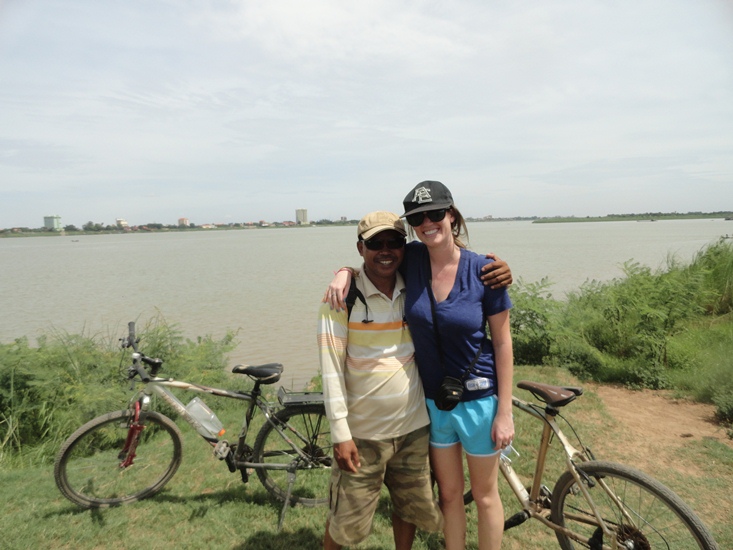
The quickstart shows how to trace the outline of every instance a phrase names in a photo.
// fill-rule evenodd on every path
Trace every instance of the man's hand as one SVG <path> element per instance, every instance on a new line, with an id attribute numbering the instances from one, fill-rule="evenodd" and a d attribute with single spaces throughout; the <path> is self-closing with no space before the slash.
<path id="1" fill-rule="evenodd" d="M 334 444 L 334 456 L 340 469 L 352 473 L 357 473 L 360 463 L 358 450 L 353 440 L 343 442 Z"/>
<path id="2" fill-rule="evenodd" d="M 495 260 L 482 268 L 483 275 L 480 277 L 484 285 L 489 286 L 493 289 L 498 289 L 511 286 L 513 279 L 511 271 L 507 263 L 494 254 L 490 253 L 486 255 L 487 259 Z"/>

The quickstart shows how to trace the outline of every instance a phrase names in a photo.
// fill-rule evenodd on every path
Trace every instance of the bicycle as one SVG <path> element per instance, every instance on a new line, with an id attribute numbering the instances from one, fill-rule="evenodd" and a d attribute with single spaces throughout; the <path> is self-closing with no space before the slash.
<path id="1" fill-rule="evenodd" d="M 597 460 L 567 419 L 560 415 L 560 409 L 573 401 L 583 393 L 582 387 L 556 386 L 528 381 L 519 381 L 517 387 L 528 391 L 545 406 L 538 405 L 513 396 L 513 407 L 538 419 L 543 425 L 532 483 L 526 488 L 512 466 L 510 451 L 501 454 L 499 467 L 502 474 L 523 509 L 505 521 L 504 531 L 520 525 L 529 519 L 535 519 L 554 532 L 561 549 L 589 548 L 593 550 L 611 550 L 688 549 L 717 550 L 718 546 L 709 530 L 687 504 L 669 488 L 643 472 L 622 464 Z M 547 456 L 553 436 L 560 442 L 566 469 L 559 477 L 552 490 L 543 484 Z M 574 447 L 556 423 L 557 416 L 564 420 L 573 432 L 580 448 Z M 464 494 L 464 503 L 468 505 L 473 499 L 470 490 Z"/>
<path id="2" fill-rule="evenodd" d="M 182 433 L 172 419 L 151 409 L 152 396 L 157 396 L 193 427 L 212 448 L 214 456 L 225 462 L 232 473 L 239 471 L 244 483 L 248 481 L 250 471 L 254 470 L 266 490 L 283 504 L 278 529 L 282 527 L 286 509 L 290 505 L 318 506 L 326 504 L 332 459 L 332 444 L 321 392 L 290 392 L 281 387 L 278 391 L 278 406 L 263 399 L 261 386 L 276 383 L 284 370 L 279 362 L 253 366 L 236 365 L 231 372 L 248 376 L 255 383 L 251 391 L 230 391 L 157 376 L 164 361 L 146 356 L 138 349 L 139 340 L 135 335 L 135 323 L 128 324 L 128 337 L 121 339 L 123 349 L 132 348 L 132 364 L 127 367 L 126 378 L 131 381 L 131 389 L 141 382 L 143 387 L 133 396 L 127 408 L 97 417 L 77 429 L 62 445 L 54 464 L 55 481 L 62 495 L 83 508 L 103 508 L 135 502 L 158 493 L 175 474 L 182 460 Z M 186 407 L 169 388 L 233 399 L 248 403 L 236 444 L 220 438 L 224 432 L 213 411 L 195 400 Z M 258 408 L 266 418 L 251 448 L 246 441 L 251 422 Z"/>

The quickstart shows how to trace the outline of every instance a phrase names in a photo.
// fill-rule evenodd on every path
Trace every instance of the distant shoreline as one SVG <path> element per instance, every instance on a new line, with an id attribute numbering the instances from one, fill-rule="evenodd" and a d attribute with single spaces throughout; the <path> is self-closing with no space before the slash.
<path id="1" fill-rule="evenodd" d="M 563 217 L 537 218 L 532 223 L 564 223 L 597 222 L 632 221 L 647 222 L 669 220 L 692 219 L 718 219 L 733 220 L 733 212 L 727 212 L 697 213 L 699 212 L 682 214 L 678 213 L 656 213 L 609 215 L 596 217 L 586 216 L 588 217 Z"/>
<path id="2" fill-rule="evenodd" d="M 40 228 L 34 229 L 26 228 L 0 229 L 0 238 L 35 237 L 72 237 L 85 235 L 141 233 L 180 232 L 204 232 L 238 230 L 280 229 L 299 229 L 311 227 L 332 227 L 353 226 L 358 224 L 358 220 L 349 220 L 336 222 L 320 221 L 305 225 L 287 225 L 275 222 L 266 225 L 223 224 L 215 226 L 180 227 L 176 226 L 148 227 L 153 224 L 128 228 L 113 228 L 107 227 L 99 230 L 89 231 L 80 230 L 74 231 L 57 231 Z M 540 224 L 559 223 L 607 222 L 628 221 L 651 222 L 671 220 L 721 219 L 733 221 L 733 211 L 724 211 L 705 213 L 700 212 L 680 213 L 651 213 L 577 217 L 573 216 L 538 217 L 502 217 L 466 218 L 467 222 L 477 223 L 485 222 L 525 221 Z"/>

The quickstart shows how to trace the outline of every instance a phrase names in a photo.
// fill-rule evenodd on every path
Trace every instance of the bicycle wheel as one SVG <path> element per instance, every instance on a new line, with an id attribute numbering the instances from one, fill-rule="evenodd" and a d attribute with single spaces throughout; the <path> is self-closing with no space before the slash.
<path id="1" fill-rule="evenodd" d="M 296 476 L 291 492 L 290 503 L 311 506 L 326 504 L 328 499 L 332 459 L 332 446 L 330 428 L 323 405 L 297 405 L 284 408 L 276 413 L 271 420 L 265 423 L 258 434 L 254 447 L 254 460 L 259 463 L 275 466 L 291 465 L 295 470 Z M 278 500 L 285 501 L 287 494 L 290 474 L 284 469 L 273 469 L 257 468 L 257 474 L 264 487 Z M 283 438 L 275 427 L 279 427 L 290 440 L 292 445 Z M 305 458 L 300 456 L 293 447 L 294 446 L 305 454 Z"/>
<path id="2" fill-rule="evenodd" d="M 714 550 L 718 548 L 711 534 L 691 509 L 671 490 L 647 475 L 627 466 L 610 462 L 593 461 L 577 465 L 582 479 L 587 476 L 584 486 L 589 492 L 600 516 L 616 538 L 621 548 L 638 550 L 663 548 L 679 550 L 696 549 Z M 588 539 L 589 543 L 580 543 L 559 532 L 555 532 L 562 550 L 572 550 L 576 548 L 602 548 L 601 544 L 610 545 L 612 541 L 606 540 L 591 508 L 581 492 L 571 472 L 565 472 L 559 479 L 553 491 L 551 514 L 552 521 Z"/>
<path id="3" fill-rule="evenodd" d="M 122 410 L 109 413 L 94 419 L 79 428 L 62 446 L 54 465 L 54 475 L 57 486 L 65 497 L 84 508 L 96 508 L 114 506 L 137 501 L 155 494 L 169 481 L 179 467 L 182 457 L 181 433 L 173 421 L 157 412 L 147 412 L 140 423 L 144 428 L 138 432 L 130 432 L 135 411 Z M 131 447 L 134 456 L 126 452 L 126 442 L 133 440 L 135 434 L 137 439 Z"/>

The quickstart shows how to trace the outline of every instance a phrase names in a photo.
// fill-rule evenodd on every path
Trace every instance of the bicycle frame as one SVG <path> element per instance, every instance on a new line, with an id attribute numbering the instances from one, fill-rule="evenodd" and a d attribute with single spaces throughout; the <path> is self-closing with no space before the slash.
<path id="1" fill-rule="evenodd" d="M 586 455 L 572 445 L 568 439 L 560 429 L 555 420 L 558 410 L 547 407 L 541 412 L 540 407 L 513 396 L 513 406 L 543 422 L 543 428 L 532 483 L 528 492 L 518 475 L 514 470 L 509 459 L 503 456 L 500 460 L 499 468 L 524 510 L 517 515 L 524 515 L 517 520 L 519 524 L 527 519 L 532 518 L 536 519 L 549 528 L 583 544 L 589 544 L 590 539 L 579 535 L 568 529 L 553 522 L 549 517 L 550 510 L 541 503 L 542 480 L 551 439 L 554 435 L 561 443 L 567 470 L 571 472 L 585 499 L 593 511 L 598 526 L 602 529 L 605 536 L 612 540 L 611 532 L 599 512 L 585 486 L 581 481 L 581 477 L 574 465 L 574 460 L 587 461 Z M 604 490 L 615 500 L 615 496 L 604 483 Z"/>
<path id="2" fill-rule="evenodd" d="M 149 380 L 141 391 L 142 397 L 138 396 L 132 401 L 141 403 L 141 409 L 143 413 L 149 409 L 152 395 L 156 395 L 173 408 L 175 412 L 190 424 L 205 441 L 215 448 L 215 453 L 219 458 L 224 459 L 228 453 L 229 447 L 225 440 L 210 436 L 201 423 L 188 411 L 183 403 L 169 388 L 174 388 L 186 391 L 201 393 L 249 402 L 238 439 L 242 446 L 245 442 L 256 407 L 261 410 L 265 418 L 300 458 L 308 460 L 308 456 L 302 451 L 279 424 L 272 422 L 273 410 L 267 402 L 260 398 L 259 388 L 251 392 L 242 392 L 204 386 L 168 378 L 160 378 L 156 377 Z M 284 464 L 260 463 L 247 460 L 235 460 L 234 464 L 236 468 L 257 468 L 277 470 L 290 470 L 291 466 Z M 304 441 L 302 435 L 290 428 L 299 437 Z"/>
<path id="3" fill-rule="evenodd" d="M 226 460 L 231 473 L 240 470 L 244 482 L 248 480 L 247 469 L 279 470 L 288 472 L 289 486 L 278 523 L 278 531 L 282 528 L 286 511 L 289 505 L 290 492 L 296 476 L 296 459 L 284 464 L 252 462 L 252 449 L 245 442 L 256 407 L 261 410 L 266 420 L 301 460 L 311 465 L 311 459 L 288 435 L 284 428 L 290 429 L 303 443 L 309 440 L 288 424 L 283 425 L 273 421 L 274 412 L 268 402 L 262 399 L 258 381 L 255 382 L 255 387 L 251 392 L 233 391 L 194 384 L 169 378 L 154 377 L 143 382 L 144 386 L 131 402 L 135 414 L 129 428 L 128 440 L 125 450 L 129 452 L 120 467 L 127 467 L 133 464 L 138 437 L 142 427 L 138 421 L 150 408 L 151 398 L 154 394 L 159 397 L 196 430 L 199 435 L 214 448 L 214 455 L 221 460 Z M 248 403 L 238 441 L 236 454 L 226 440 L 211 436 L 207 430 L 187 409 L 170 388 L 240 400 Z"/>

